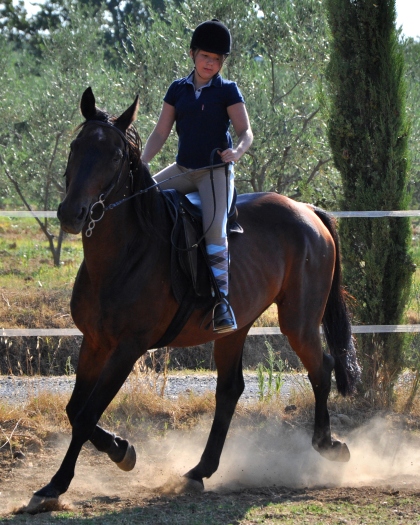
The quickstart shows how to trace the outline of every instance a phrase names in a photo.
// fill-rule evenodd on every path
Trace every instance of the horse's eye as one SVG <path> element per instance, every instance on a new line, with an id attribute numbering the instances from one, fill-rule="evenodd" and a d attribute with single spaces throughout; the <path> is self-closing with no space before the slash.
<path id="1" fill-rule="evenodd" d="M 114 154 L 113 161 L 114 163 L 118 164 L 121 160 L 123 155 L 121 150 L 119 150 Z"/>

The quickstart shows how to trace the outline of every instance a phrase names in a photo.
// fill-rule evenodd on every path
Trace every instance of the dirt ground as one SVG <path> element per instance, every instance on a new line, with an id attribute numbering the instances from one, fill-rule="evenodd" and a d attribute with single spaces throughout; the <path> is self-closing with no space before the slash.
<path id="1" fill-rule="evenodd" d="M 75 477 L 67 493 L 60 499 L 61 509 L 32 516 L 28 514 L 14 515 L 13 511 L 27 505 L 34 491 L 46 484 L 59 466 L 69 442 L 69 435 L 53 435 L 37 450 L 25 450 L 25 458 L 12 458 L 10 451 L 0 450 L 0 521 L 22 523 L 87 523 L 204 524 L 299 523 L 410 523 L 420 523 L 420 437 L 403 429 L 397 424 L 384 418 L 376 418 L 360 428 L 345 431 L 345 439 L 352 453 L 350 463 L 332 463 L 322 458 L 311 448 L 309 431 L 284 422 L 275 422 L 257 429 L 238 423 L 233 428 L 222 455 L 220 468 L 211 479 L 205 481 L 205 491 L 200 494 L 178 494 L 168 485 L 177 480 L 198 461 L 205 443 L 210 421 L 204 420 L 193 432 L 170 431 L 144 443 L 134 437 L 137 454 L 137 465 L 131 473 L 122 472 L 104 455 L 96 452 L 89 444 L 84 447 L 78 461 Z M 329 510 L 319 517 L 319 509 Z"/>

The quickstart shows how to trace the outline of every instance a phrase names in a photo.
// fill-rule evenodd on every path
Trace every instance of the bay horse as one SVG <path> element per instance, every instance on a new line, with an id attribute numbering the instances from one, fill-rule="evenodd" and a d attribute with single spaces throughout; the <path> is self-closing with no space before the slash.
<path id="1" fill-rule="evenodd" d="M 60 467 L 49 483 L 33 495 L 39 499 L 57 498 L 67 490 L 73 477 L 76 463 L 83 444 L 89 440 L 123 470 L 132 470 L 136 460 L 135 448 L 126 440 L 103 429 L 98 424 L 101 415 L 122 386 L 139 357 L 163 337 L 178 309 L 171 285 L 170 258 L 172 221 L 161 192 L 155 185 L 147 166 L 141 160 L 140 139 L 133 125 L 138 111 L 138 96 L 130 107 L 117 118 L 96 107 L 93 91 L 89 87 L 82 95 L 80 108 L 85 121 L 78 127 L 78 135 L 72 143 L 66 170 L 66 194 L 57 211 L 63 231 L 73 234 L 83 233 L 84 259 L 77 274 L 71 300 L 71 311 L 75 324 L 83 334 L 74 389 L 66 409 L 72 428 L 71 442 Z M 338 391 L 344 396 L 352 393 L 359 378 L 359 370 L 341 278 L 339 240 L 334 219 L 324 211 L 274 193 L 254 193 L 237 196 L 239 222 L 245 232 L 230 239 L 231 267 L 231 285 L 230 300 L 236 316 L 238 330 L 218 335 L 202 321 L 209 310 L 196 309 L 169 346 L 188 347 L 214 341 L 214 358 L 217 371 L 216 404 L 214 419 L 205 449 L 198 464 L 183 476 L 187 490 L 204 488 L 203 478 L 209 478 L 217 469 L 227 433 L 237 402 L 243 391 L 242 352 L 247 333 L 257 318 L 273 303 L 277 304 L 279 327 L 307 370 L 315 398 L 315 412 L 312 445 L 320 454 L 333 461 L 349 461 L 348 445 L 332 438 L 327 403 L 331 385 L 331 374 L 334 369 Z M 330 353 L 323 352 L 320 329 L 322 323 Z"/>

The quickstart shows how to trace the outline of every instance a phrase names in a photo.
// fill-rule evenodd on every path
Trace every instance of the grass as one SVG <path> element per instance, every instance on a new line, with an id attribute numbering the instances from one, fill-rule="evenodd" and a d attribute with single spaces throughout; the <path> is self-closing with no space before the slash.
<path id="1" fill-rule="evenodd" d="M 62 261 L 60 267 L 55 267 L 48 246 L 48 242 L 37 224 L 33 219 L 0 217 L 0 316 L 3 328 L 61 328 L 73 326 L 69 311 L 69 304 L 73 283 L 79 266 L 83 256 L 80 236 L 66 237 L 62 250 Z"/>
<path id="2" fill-rule="evenodd" d="M 408 525 L 417 524 L 418 498 L 414 495 L 404 496 L 397 494 L 388 498 L 385 506 L 376 501 L 367 505 L 361 494 L 356 502 L 350 501 L 343 495 L 334 501 L 311 501 L 317 495 L 308 490 L 301 490 L 294 493 L 289 491 L 280 491 L 276 494 L 244 494 L 239 500 L 233 495 L 222 496 L 215 494 L 191 497 L 185 496 L 174 498 L 159 498 L 133 509 L 122 509 L 112 512 L 105 512 L 87 516 L 82 512 L 69 511 L 55 512 L 53 517 L 47 516 L 55 523 L 61 523 L 93 525 L 118 525 L 122 524 L 163 525 L 254 525 L 260 524 L 271 525 L 294 525 L 298 524 L 325 525 L 387 524 L 392 525 L 404 523 Z M 14 523 L 52 523 L 41 516 L 27 518 L 19 516 L 10 520 Z M 280 502 L 272 502 L 274 496 Z"/>
<path id="3" fill-rule="evenodd" d="M 83 256 L 81 236 L 66 236 L 62 247 L 61 268 L 54 268 L 52 256 L 49 250 L 48 241 L 36 222 L 30 218 L 0 217 L 0 252 L 2 256 L 0 263 L 0 274 L 2 278 L 2 283 L 16 285 L 20 288 L 24 283 L 21 282 L 39 281 L 39 286 L 47 286 L 51 285 L 55 287 L 72 283 Z M 50 229 L 58 232 L 59 225 L 57 220 L 49 218 Z"/>
<path id="4" fill-rule="evenodd" d="M 187 392 L 174 399 L 166 398 L 157 386 L 160 377 L 157 373 L 142 374 L 135 370 L 102 416 L 101 422 L 104 426 L 124 435 L 137 435 L 140 428 L 147 435 L 163 435 L 170 430 L 192 430 L 203 416 L 212 417 L 215 406 L 215 396 L 212 390 L 202 394 Z M 34 393 L 23 406 L 10 405 L 0 400 L 0 450 L 5 447 L 12 450 L 40 445 L 48 436 L 61 432 L 68 433 L 70 429 L 65 410 L 69 398 L 68 394 Z M 284 420 L 303 426 L 312 427 L 314 404 L 314 397 L 311 387 L 303 378 L 302 374 L 295 374 L 290 395 L 286 398 L 279 396 L 266 397 L 249 402 L 239 402 L 233 419 L 240 421 L 240 426 L 253 425 L 258 422 Z M 344 414 L 351 418 L 354 425 L 360 425 L 377 413 L 363 398 L 344 398 L 333 390 L 330 395 L 329 406 L 331 414 Z M 417 433 L 420 428 L 420 397 L 416 396 L 409 412 L 405 411 L 406 401 L 410 392 L 409 383 L 402 382 L 398 387 L 393 408 L 393 412 L 389 411 L 390 416 L 402 420 L 406 428 Z"/>

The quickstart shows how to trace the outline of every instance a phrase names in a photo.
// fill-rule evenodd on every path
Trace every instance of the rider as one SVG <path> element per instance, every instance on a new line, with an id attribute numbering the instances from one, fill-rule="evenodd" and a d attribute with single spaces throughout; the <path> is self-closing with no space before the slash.
<path id="1" fill-rule="evenodd" d="M 224 79 L 220 73 L 224 62 L 231 50 L 231 36 L 228 28 L 215 18 L 199 24 L 191 37 L 190 56 L 194 63 L 194 69 L 187 77 L 175 80 L 170 86 L 165 96 L 159 119 L 144 148 L 142 160 L 147 163 L 158 153 L 166 141 L 175 122 L 178 136 L 178 150 L 176 162 L 155 175 L 154 179 L 159 182 L 182 173 L 186 173 L 160 185 L 161 189 L 175 188 L 182 193 L 199 192 L 203 210 L 203 229 L 205 233 L 206 249 L 221 299 L 216 305 L 213 314 L 213 326 L 215 332 L 225 332 L 236 329 L 236 321 L 228 301 L 229 283 L 229 270 L 227 228 L 227 210 L 232 202 L 234 183 L 233 163 L 238 161 L 251 145 L 253 137 L 243 97 L 235 82 Z M 213 188 L 208 166 L 213 161 L 209 158 L 216 148 L 217 152 L 215 164 L 228 164 L 228 177 L 223 166 L 214 169 Z M 231 122 L 238 138 L 234 146 L 229 130 Z"/>

